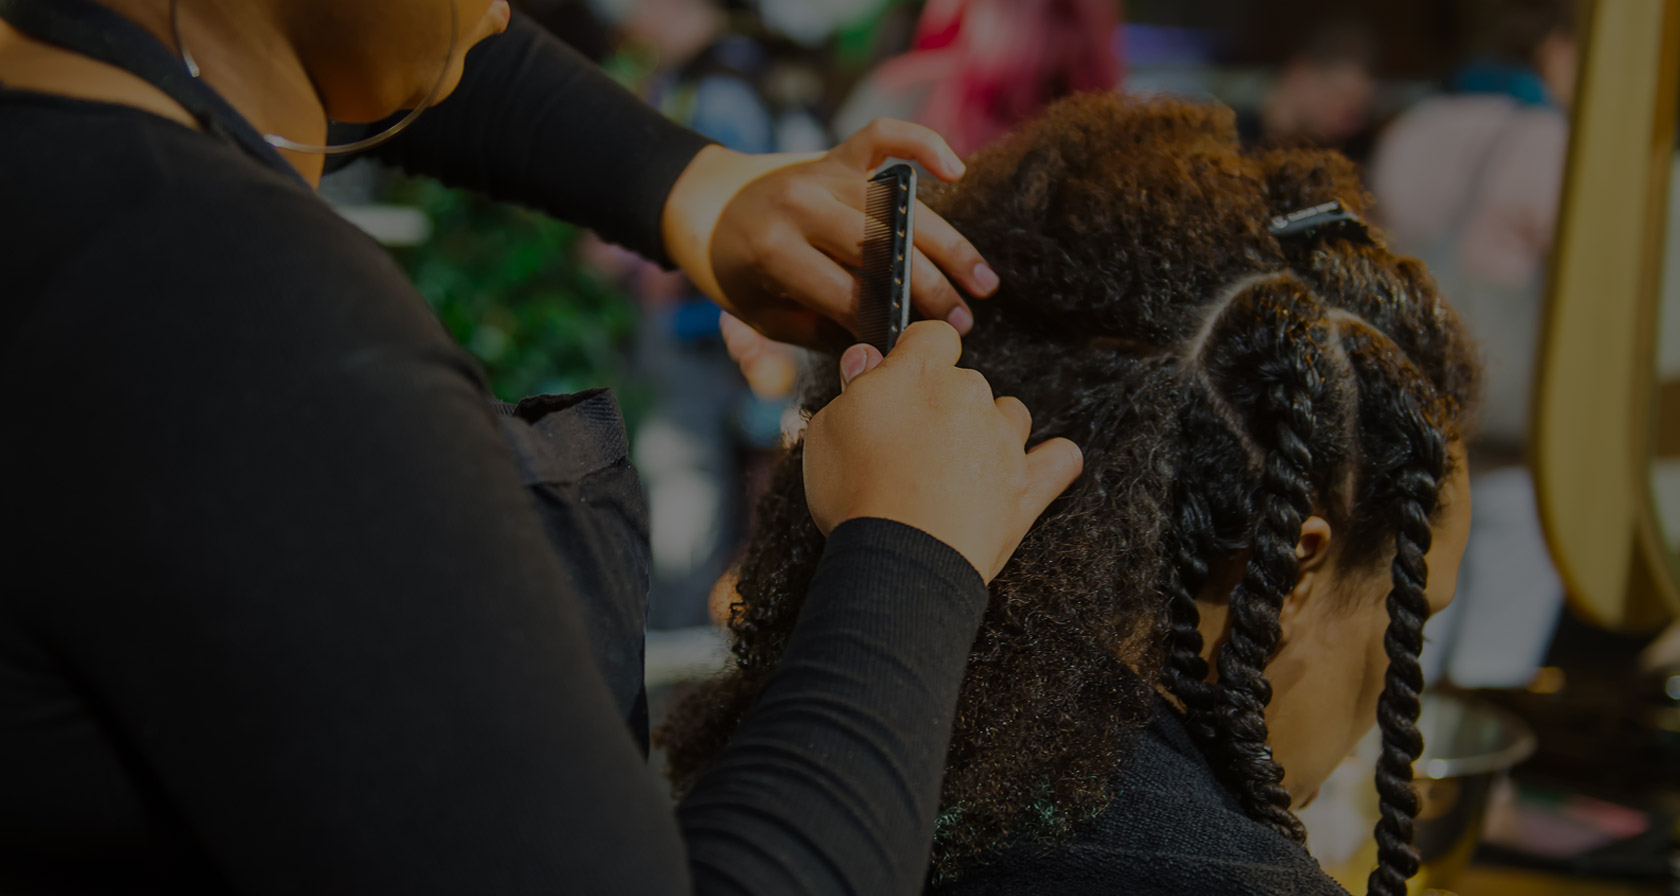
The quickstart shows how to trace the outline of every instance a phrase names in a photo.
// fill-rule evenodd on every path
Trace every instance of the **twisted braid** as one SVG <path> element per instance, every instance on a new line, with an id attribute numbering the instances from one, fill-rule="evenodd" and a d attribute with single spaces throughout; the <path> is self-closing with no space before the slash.
<path id="1" fill-rule="evenodd" d="M 1412 787 L 1413 764 L 1423 750 L 1423 741 L 1416 724 L 1420 710 L 1419 694 L 1425 684 L 1418 658 L 1422 647 L 1422 629 L 1430 611 L 1423 591 L 1427 583 L 1426 557 L 1431 541 L 1430 519 L 1441 474 L 1438 463 L 1434 471 L 1415 466 L 1401 472 L 1397 486 L 1406 495 L 1399 508 L 1400 523 L 1396 536 L 1396 554 L 1392 567 L 1392 589 L 1385 602 L 1391 618 L 1383 640 L 1390 663 L 1377 710 L 1383 750 L 1375 773 L 1382 817 L 1375 829 L 1379 863 L 1369 878 L 1368 889 L 1373 896 L 1404 896 L 1407 881 L 1419 868 L 1419 855 L 1413 845 L 1413 821 L 1419 809 L 1418 795 Z"/>
<path id="2" fill-rule="evenodd" d="M 1272 756 L 1264 712 L 1273 694 L 1264 670 L 1280 638 L 1279 613 L 1299 574 L 1295 550 L 1304 520 L 1314 511 L 1314 459 L 1311 445 L 1319 422 L 1317 408 L 1325 389 L 1329 323 L 1316 299 L 1294 277 L 1276 277 L 1250 285 L 1226 310 L 1227 323 L 1215 325 L 1205 363 L 1222 391 L 1238 393 L 1232 404 L 1250 409 L 1250 430 L 1266 450 L 1253 504 L 1257 512 L 1243 577 L 1229 597 L 1230 633 L 1217 655 L 1220 741 L 1226 775 L 1248 814 L 1296 842 L 1305 842 L 1305 829 L 1289 809 L 1291 797 L 1282 786 L 1283 768 Z"/>
<path id="3" fill-rule="evenodd" d="M 1390 620 L 1383 639 L 1389 664 L 1377 710 L 1382 746 L 1376 772 L 1381 817 L 1373 832 L 1378 844 L 1378 864 L 1367 881 L 1371 896 L 1402 896 L 1419 866 L 1419 855 L 1413 846 L 1414 822 L 1420 804 L 1412 785 L 1414 764 L 1424 746 L 1416 724 L 1420 713 L 1422 628 L 1430 612 L 1426 595 L 1428 572 L 1426 557 L 1432 542 L 1432 521 L 1447 468 L 1448 421 L 1424 407 L 1444 408 L 1433 386 L 1390 338 L 1356 317 L 1342 323 L 1343 343 L 1358 362 L 1354 365 L 1361 395 L 1361 424 L 1389 444 L 1405 445 L 1409 450 L 1391 453 L 1373 473 L 1372 504 L 1385 509 L 1394 526 L 1394 557 L 1391 564 L 1391 589 L 1385 600 Z"/>
<path id="4" fill-rule="evenodd" d="M 1185 706 L 1187 727 L 1214 767 L 1222 767 L 1218 686 L 1207 681 L 1210 666 L 1201 655 L 1204 647 L 1197 598 L 1210 583 L 1214 561 L 1233 556 L 1247 547 L 1252 534 L 1252 503 L 1245 477 L 1233 478 L 1224 474 L 1232 469 L 1258 470 L 1259 452 L 1242 432 L 1242 420 L 1213 391 L 1195 356 L 1185 359 L 1187 396 L 1181 413 L 1179 440 L 1175 453 L 1171 563 L 1163 585 L 1165 593 L 1167 660 L 1164 669 L 1168 689 Z M 1223 303 L 1214 313 L 1223 313 Z"/>
<path id="5" fill-rule="evenodd" d="M 1210 667 L 1201 655 L 1203 640 L 1199 630 L 1200 615 L 1194 598 L 1207 581 L 1209 570 L 1203 544 L 1207 540 L 1196 536 L 1212 528 L 1206 506 L 1193 495 L 1180 498 L 1173 543 L 1174 567 L 1167 580 L 1167 601 L 1169 632 L 1166 672 L 1168 689 L 1185 705 L 1189 730 L 1205 751 L 1216 742 L 1218 732 L 1215 714 L 1217 706 L 1216 690 L 1206 681 Z"/>

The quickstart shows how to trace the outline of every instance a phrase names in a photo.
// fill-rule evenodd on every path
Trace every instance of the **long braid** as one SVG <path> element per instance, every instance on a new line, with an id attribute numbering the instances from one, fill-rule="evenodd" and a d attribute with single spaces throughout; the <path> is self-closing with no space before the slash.
<path id="1" fill-rule="evenodd" d="M 1164 671 L 1168 688 L 1185 706 L 1187 728 L 1215 768 L 1223 767 L 1219 688 L 1207 680 L 1211 667 L 1201 654 L 1204 648 L 1197 598 L 1210 582 L 1214 563 L 1246 548 L 1253 531 L 1251 497 L 1242 478 L 1232 479 L 1225 472 L 1246 467 L 1258 469 L 1258 451 L 1242 431 L 1242 421 L 1213 392 L 1195 358 L 1187 359 L 1186 400 L 1180 419 L 1180 440 L 1175 452 L 1172 541 L 1172 557 L 1164 583 L 1168 653 Z"/>
<path id="2" fill-rule="evenodd" d="M 1412 787 L 1412 767 L 1424 747 L 1417 725 L 1424 679 L 1418 658 L 1422 647 L 1422 629 L 1430 611 L 1423 591 L 1427 583 L 1426 555 L 1431 543 L 1430 515 L 1433 510 L 1440 474 L 1414 467 L 1402 473 L 1400 486 L 1407 496 L 1399 506 L 1400 525 L 1396 537 L 1396 555 L 1392 569 L 1393 586 L 1386 602 L 1390 620 L 1383 641 L 1390 662 L 1377 712 L 1383 747 L 1376 774 L 1382 820 L 1375 826 L 1379 863 L 1369 878 L 1368 889 L 1373 896 L 1404 896 L 1407 881 L 1419 867 L 1419 855 L 1413 845 L 1413 822 L 1419 808 L 1418 796 Z"/>
<path id="3" fill-rule="evenodd" d="M 1375 773 L 1381 817 L 1373 832 L 1378 845 L 1378 864 L 1367 881 L 1370 896 L 1404 896 L 1407 880 L 1417 872 L 1421 860 L 1413 845 L 1414 821 L 1420 806 L 1413 782 L 1413 765 L 1424 747 L 1417 725 L 1424 682 L 1419 660 L 1423 626 L 1429 614 L 1426 592 L 1428 576 L 1426 556 L 1433 540 L 1431 523 L 1448 463 L 1444 427 L 1419 405 L 1422 398 L 1435 399 L 1435 389 L 1389 338 L 1356 317 L 1345 324 L 1343 342 L 1362 362 L 1355 366 L 1360 387 L 1362 425 L 1384 434 L 1388 442 L 1406 446 L 1411 450 L 1392 454 L 1388 469 L 1374 470 L 1373 502 L 1386 508 L 1395 521 L 1391 587 L 1385 603 L 1390 619 L 1383 641 L 1389 664 L 1377 712 L 1382 748 Z"/>
<path id="4" fill-rule="evenodd" d="M 1278 619 L 1284 593 L 1272 590 L 1267 581 L 1282 567 L 1280 547 L 1286 546 L 1293 560 L 1293 540 L 1285 540 L 1292 521 L 1297 540 L 1301 521 L 1307 512 L 1286 491 L 1265 495 L 1262 500 L 1268 511 L 1261 521 L 1248 571 L 1229 599 L 1230 635 L 1215 659 L 1219 675 L 1220 718 L 1224 735 L 1222 751 L 1228 763 L 1227 771 L 1247 812 L 1297 842 L 1304 842 L 1304 829 L 1289 811 L 1290 796 L 1282 786 L 1283 768 L 1272 756 L 1264 713 L 1273 693 L 1264 670 L 1280 634 Z M 1287 484 L 1281 464 L 1268 463 L 1269 488 Z"/>
<path id="5" fill-rule="evenodd" d="M 1312 442 L 1318 422 L 1314 407 L 1325 386 L 1323 350 L 1330 328 L 1318 304 L 1297 279 L 1279 277 L 1256 283 L 1235 299 L 1225 316 L 1241 321 L 1241 329 L 1232 336 L 1232 366 L 1221 375 L 1220 353 L 1208 349 L 1205 362 L 1224 392 L 1247 392 L 1235 405 L 1254 409 L 1251 430 L 1270 437 L 1255 439 L 1267 448 L 1253 505 L 1257 511 L 1248 562 L 1229 599 L 1230 633 L 1217 655 L 1219 709 L 1226 773 L 1247 813 L 1296 842 L 1305 842 L 1305 829 L 1289 809 L 1291 797 L 1282 784 L 1284 770 L 1270 750 L 1265 712 L 1273 692 L 1264 670 L 1280 638 L 1279 613 L 1299 574 L 1295 550 L 1305 518 L 1312 513 L 1314 492 Z M 1234 313 L 1245 306 L 1250 312 L 1246 321 Z"/>
<path id="6" fill-rule="evenodd" d="M 1215 715 L 1217 707 L 1216 690 L 1206 681 L 1210 668 L 1201 655 L 1203 645 L 1195 597 L 1207 580 L 1209 571 L 1205 546 L 1211 539 L 1196 536 L 1211 531 L 1212 523 L 1206 506 L 1196 495 L 1180 497 L 1175 529 L 1173 566 L 1167 580 L 1167 604 L 1170 629 L 1166 670 L 1168 689 L 1185 705 L 1189 730 L 1204 750 L 1210 749 L 1217 739 L 1218 730 Z"/>

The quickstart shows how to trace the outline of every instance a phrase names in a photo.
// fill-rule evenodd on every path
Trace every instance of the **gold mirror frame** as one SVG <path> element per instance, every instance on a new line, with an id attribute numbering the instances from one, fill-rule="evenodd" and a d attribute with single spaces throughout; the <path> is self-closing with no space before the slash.
<path id="1" fill-rule="evenodd" d="M 1640 522 L 1640 536 L 1657 570 L 1656 577 L 1660 592 L 1680 615 L 1680 550 L 1675 549 L 1673 526 L 1680 526 L 1680 518 L 1664 518 L 1656 502 L 1657 495 L 1652 475 L 1658 459 L 1680 454 L 1680 384 L 1666 384 L 1656 375 L 1661 349 L 1657 338 L 1663 330 L 1664 314 L 1680 314 L 1680 307 L 1663 307 L 1670 299 L 1662 290 L 1670 266 L 1680 266 L 1680 258 L 1664 255 L 1672 242 L 1668 230 L 1680 224 L 1680 209 L 1665 204 L 1674 198 L 1674 185 L 1670 183 L 1680 151 L 1680 0 L 1666 0 L 1663 25 L 1663 55 L 1659 75 L 1654 138 L 1668 147 L 1666 158 L 1653 158 L 1653 164 L 1660 167 L 1652 189 L 1663 190 L 1651 200 L 1658 208 L 1652 227 L 1652 254 L 1647 288 L 1641 292 L 1641 320 L 1650 324 L 1640 328 L 1635 361 L 1639 369 L 1651 372 L 1636 419 L 1636 445 L 1642 448 L 1646 487 Z"/>
<path id="2" fill-rule="evenodd" d="M 1573 609 L 1586 621 L 1614 630 L 1650 630 L 1680 611 L 1680 565 L 1665 547 L 1655 509 L 1650 479 L 1657 435 L 1656 347 L 1668 178 L 1675 148 L 1676 91 L 1680 88 L 1680 0 L 1609 0 L 1592 4 L 1585 23 L 1568 162 L 1551 273 L 1551 294 L 1544 324 L 1531 433 L 1531 454 L 1541 521 Z"/>

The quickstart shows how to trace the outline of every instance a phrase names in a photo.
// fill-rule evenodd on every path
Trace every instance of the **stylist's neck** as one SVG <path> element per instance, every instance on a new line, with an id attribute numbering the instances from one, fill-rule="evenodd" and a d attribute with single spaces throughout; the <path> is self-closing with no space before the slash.
<path id="1" fill-rule="evenodd" d="M 249 0 L 229 4 L 212 0 L 179 0 L 178 13 L 182 42 L 200 67 L 201 77 L 262 134 L 279 134 L 299 143 L 319 145 L 326 140 L 327 117 L 316 89 L 271 4 Z M 100 0 L 106 5 L 139 24 L 167 46 L 174 47 L 167 0 Z M 320 156 L 282 151 L 282 155 L 312 185 L 319 183 L 324 162 Z"/>
<path id="2" fill-rule="evenodd" d="M 318 144 L 325 142 L 327 116 L 310 77 L 269 3 L 255 1 L 179 0 L 178 12 L 182 41 L 198 64 L 202 79 L 261 133 L 281 135 L 299 143 Z M 160 90 L 131 73 L 78 54 L 36 42 L 0 24 L 0 83 L 20 88 L 136 107 L 196 128 L 198 124 L 189 113 Z M 143 28 L 165 46 L 178 50 L 170 23 L 168 0 L 99 0 L 102 4 Z M 281 151 L 283 156 L 312 186 L 320 180 L 323 164 L 321 156 Z"/>

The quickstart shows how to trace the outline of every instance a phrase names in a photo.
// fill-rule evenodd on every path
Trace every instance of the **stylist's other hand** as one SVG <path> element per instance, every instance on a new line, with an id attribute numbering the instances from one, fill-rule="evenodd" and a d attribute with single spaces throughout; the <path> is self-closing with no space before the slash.
<path id="1" fill-rule="evenodd" d="M 799 348 L 771 340 L 726 312 L 720 315 L 719 326 L 728 355 L 735 362 L 754 394 L 763 399 L 774 400 L 786 397 L 792 393 L 797 381 Z"/>
<path id="2" fill-rule="evenodd" d="M 747 156 L 714 146 L 703 149 L 673 187 L 663 218 L 667 249 L 685 273 L 728 310 L 772 339 L 813 347 L 843 345 L 857 329 L 857 287 L 852 270 L 860 266 L 867 177 L 889 157 L 913 160 L 947 182 L 963 175 L 963 165 L 944 140 L 927 127 L 881 118 L 825 154 L 800 156 Z M 911 274 L 912 301 L 924 318 L 947 321 L 963 334 L 972 326 L 973 316 L 962 293 L 983 298 L 996 290 L 998 278 L 970 243 L 926 205 L 918 202 Z"/>
<path id="3" fill-rule="evenodd" d="M 803 459 L 806 494 L 812 517 L 825 535 L 842 522 L 861 517 L 886 518 L 918 528 L 959 551 L 990 583 L 1045 508 L 1077 478 L 1082 469 L 1082 453 L 1072 442 L 1057 437 L 1026 450 L 1032 419 L 1020 400 L 994 397 L 982 374 L 955 366 L 962 349 L 957 331 L 943 322 L 923 321 L 908 327 L 887 359 L 871 346 L 855 345 L 841 357 L 843 393 L 809 421 Z"/>

